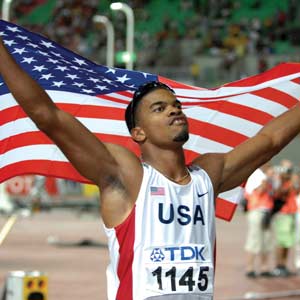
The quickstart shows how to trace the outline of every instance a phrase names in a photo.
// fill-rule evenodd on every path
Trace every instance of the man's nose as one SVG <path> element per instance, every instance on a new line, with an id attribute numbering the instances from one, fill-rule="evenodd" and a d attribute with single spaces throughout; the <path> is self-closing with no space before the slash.
<path id="1" fill-rule="evenodd" d="M 169 116 L 180 115 L 182 112 L 181 108 L 177 107 L 171 106 L 169 110 Z"/>

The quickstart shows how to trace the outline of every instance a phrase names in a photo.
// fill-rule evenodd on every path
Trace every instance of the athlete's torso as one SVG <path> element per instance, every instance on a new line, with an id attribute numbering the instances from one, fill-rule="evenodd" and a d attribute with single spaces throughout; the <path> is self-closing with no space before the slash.
<path id="1" fill-rule="evenodd" d="M 108 290 L 108 300 L 140 300 L 145 299 L 162 300 L 212 299 L 214 278 L 215 215 L 213 189 L 211 182 L 207 174 L 201 168 L 195 167 L 190 168 L 191 180 L 187 185 L 180 185 L 171 181 L 149 165 L 144 164 L 144 173 L 141 188 L 134 208 L 129 217 L 120 225 L 112 229 L 105 229 L 108 236 L 111 263 L 107 270 Z"/>

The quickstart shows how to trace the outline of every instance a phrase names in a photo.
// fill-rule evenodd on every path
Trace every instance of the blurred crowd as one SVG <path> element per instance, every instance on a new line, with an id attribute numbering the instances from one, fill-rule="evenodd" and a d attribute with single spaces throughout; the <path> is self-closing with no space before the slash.
<path id="1" fill-rule="evenodd" d="M 245 245 L 245 249 L 247 253 L 246 276 L 250 278 L 256 278 L 257 276 L 270 277 L 285 277 L 293 275 L 300 271 L 300 169 L 290 161 L 284 158 L 279 165 L 266 164 L 252 174 L 249 178 L 245 187 L 245 195 L 244 208 L 247 213 L 248 227 L 248 231 Z M 294 262 L 293 271 L 288 267 L 291 260 Z M 275 257 L 274 264 L 271 263 L 271 256 Z M 294 258 L 290 257 L 293 252 Z"/>
<path id="2" fill-rule="evenodd" d="M 38 5 L 42 4 L 47 0 L 20 0 L 15 2 L 14 11 L 15 17 L 18 18 L 19 18 L 29 13 Z"/>
<path id="3" fill-rule="evenodd" d="M 90 31 L 93 29 L 93 24 L 92 17 L 96 14 L 98 2 L 97 0 L 88 0 L 84 1 L 76 0 L 57 0 L 55 8 L 52 14 L 51 20 L 47 25 L 31 24 L 23 24 L 29 29 L 42 34 L 63 46 L 71 50 L 88 58 L 90 58 L 93 50 L 93 43 L 89 44 L 88 39 Z M 38 5 L 47 2 L 44 0 L 16 0 L 13 8 L 15 20 L 17 20 L 23 16 L 26 12 L 28 13 Z"/>
<path id="4" fill-rule="evenodd" d="M 234 65 L 239 65 L 241 70 L 239 75 L 243 75 L 243 57 L 247 54 L 257 54 L 257 71 L 262 73 L 268 66 L 267 56 L 277 51 L 275 45 L 276 41 L 286 41 L 295 46 L 299 45 L 300 39 L 299 30 L 294 26 L 299 19 L 300 7 L 297 0 L 289 0 L 287 10 L 279 9 L 271 16 L 263 20 L 257 17 L 242 18 L 237 22 L 228 22 L 235 11 L 242 9 L 243 1 L 225 0 L 218 1 L 214 0 L 195 0 L 173 1 L 175 5 L 163 14 L 156 31 L 152 27 L 156 12 L 146 8 L 151 1 L 134 0 L 136 1 L 125 1 L 133 8 L 136 21 L 136 49 L 138 53 L 138 63 L 141 68 L 145 66 L 189 64 L 195 55 L 207 54 L 221 58 L 221 67 L 225 72 L 230 70 Z M 31 29 L 40 32 L 64 46 L 88 58 L 101 62 L 105 56 L 106 34 L 104 30 L 99 30 L 93 23 L 92 17 L 97 13 L 105 15 L 112 19 L 115 27 L 116 41 L 116 51 L 124 50 L 126 19 L 124 13 L 107 11 L 99 11 L 99 1 L 95 0 L 82 1 L 78 0 L 58 0 L 50 22 L 45 26 L 33 25 Z M 46 2 L 43 0 L 20 0 L 15 2 L 14 10 L 17 20 L 21 15 L 30 11 L 34 6 Z M 257 0 L 252 3 L 252 8 L 259 10 L 262 6 L 263 1 Z M 174 14 L 169 13 L 173 10 L 178 11 L 178 18 L 174 18 Z M 186 52 L 183 60 L 178 59 L 182 52 Z M 184 45 L 184 50 L 182 50 L 180 44 Z M 144 24 L 143 31 L 140 24 Z M 30 28 L 30 23 L 25 25 Z M 176 47 L 176 51 L 172 50 Z"/>

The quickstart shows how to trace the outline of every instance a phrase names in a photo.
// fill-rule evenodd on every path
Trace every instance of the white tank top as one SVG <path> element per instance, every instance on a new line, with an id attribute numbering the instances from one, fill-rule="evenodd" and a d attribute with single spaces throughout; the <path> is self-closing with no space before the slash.
<path id="1" fill-rule="evenodd" d="M 190 167 L 191 181 L 185 185 L 179 185 L 170 180 L 149 165 L 143 164 L 144 174 L 139 194 L 133 210 L 126 220 L 120 225 L 112 229 L 104 228 L 108 238 L 111 263 L 107 269 L 107 288 L 109 300 L 139 300 L 146 299 L 199 300 L 213 299 L 214 273 L 215 226 L 215 214 L 213 189 L 210 179 L 204 170 L 195 166 Z"/>

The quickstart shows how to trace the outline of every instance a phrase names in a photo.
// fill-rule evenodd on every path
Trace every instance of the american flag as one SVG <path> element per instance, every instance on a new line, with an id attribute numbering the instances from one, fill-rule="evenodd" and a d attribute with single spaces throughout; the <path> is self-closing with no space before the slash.
<path id="1" fill-rule="evenodd" d="M 165 191 L 164 187 L 159 187 L 151 186 L 150 189 L 150 195 L 155 196 L 163 196 L 165 195 Z"/>
<path id="2" fill-rule="evenodd" d="M 58 106 L 74 115 L 102 141 L 121 144 L 138 154 L 137 146 L 132 142 L 124 121 L 124 111 L 136 88 L 147 81 L 160 80 L 173 88 L 183 105 L 184 112 L 189 117 L 190 131 L 190 139 L 185 145 L 185 152 L 188 163 L 197 155 L 209 152 L 227 152 L 256 133 L 266 123 L 297 103 L 300 96 L 300 64 L 292 63 L 284 63 L 262 74 L 224 85 L 215 89 L 204 89 L 187 85 L 153 74 L 109 67 L 98 65 L 60 46 L 54 42 L 14 24 L 0 20 L 0 34 L 5 44 L 18 63 L 39 82 Z M 65 178 L 82 182 L 88 182 L 71 165 L 58 148 L 39 130 L 18 105 L 1 79 L 0 89 L 0 182 L 17 175 L 26 174 L 37 174 Z M 244 190 L 241 186 L 220 195 L 217 200 L 216 215 L 227 220 L 231 219 L 239 199 Z"/>

